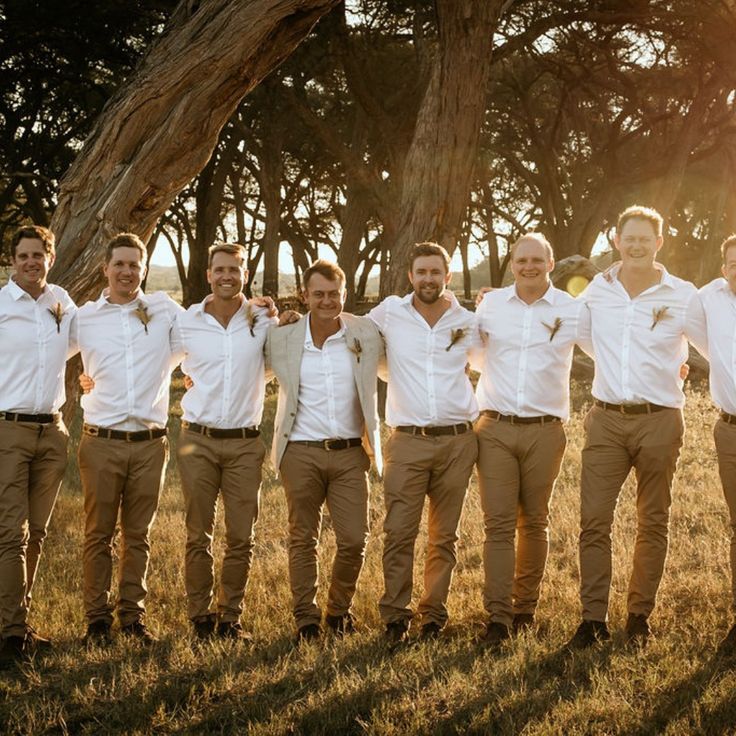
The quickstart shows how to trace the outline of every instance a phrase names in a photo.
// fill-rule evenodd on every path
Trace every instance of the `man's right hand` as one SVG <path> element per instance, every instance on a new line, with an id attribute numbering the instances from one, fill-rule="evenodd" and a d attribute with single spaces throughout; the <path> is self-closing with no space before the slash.
<path id="1" fill-rule="evenodd" d="M 294 310 L 289 309 L 280 314 L 279 318 L 278 327 L 283 326 L 297 322 L 301 319 L 302 315 L 298 312 Z"/>
<path id="2" fill-rule="evenodd" d="M 494 289 L 491 287 L 484 287 L 486 286 L 480 288 L 476 297 L 475 306 L 479 306 L 485 294 L 490 292 Z"/>

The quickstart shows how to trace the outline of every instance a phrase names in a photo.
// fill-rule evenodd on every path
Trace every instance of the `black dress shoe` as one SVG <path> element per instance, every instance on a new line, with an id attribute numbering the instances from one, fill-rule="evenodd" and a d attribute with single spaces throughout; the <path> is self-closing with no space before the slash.
<path id="1" fill-rule="evenodd" d="M 142 621 L 135 621 L 122 627 L 121 628 L 121 632 L 125 635 L 139 641 L 143 645 L 148 646 L 157 642 L 157 639 L 150 631 Z"/>
<path id="2" fill-rule="evenodd" d="M 397 645 L 407 642 L 409 637 L 410 622 L 407 620 L 399 620 L 401 621 L 391 622 L 386 625 L 384 637 L 387 642 L 392 645 Z"/>
<path id="3" fill-rule="evenodd" d="M 110 644 L 112 640 L 111 624 L 103 620 L 99 620 L 93 622 L 88 625 L 87 629 L 82 641 L 85 646 L 105 646 Z"/>
<path id="4" fill-rule="evenodd" d="M 349 613 L 341 615 L 326 615 L 325 619 L 325 623 L 335 636 L 342 637 L 356 632 L 355 622 L 352 615 Z"/>
<path id="5" fill-rule="evenodd" d="M 420 639 L 425 641 L 430 640 L 435 640 L 439 638 L 443 629 L 443 627 L 439 624 L 432 621 L 421 626 L 419 637 Z"/>
<path id="6" fill-rule="evenodd" d="M 650 630 L 646 616 L 642 614 L 635 614 L 629 613 L 627 619 L 625 628 L 626 642 L 628 646 L 637 646 L 643 649 L 646 645 L 650 634 Z"/>
<path id="7" fill-rule="evenodd" d="M 504 624 L 499 622 L 490 622 L 486 624 L 485 631 L 481 637 L 481 641 L 483 644 L 492 648 L 496 648 L 500 647 L 502 643 L 510 637 L 509 627 Z"/>
<path id="8" fill-rule="evenodd" d="M 515 636 L 523 633 L 526 631 L 531 630 L 534 624 L 534 614 L 526 613 L 518 613 L 514 615 L 512 623 L 512 630 Z"/>
<path id="9" fill-rule="evenodd" d="M 571 650 L 583 650 L 604 642 L 610 640 L 610 635 L 606 622 L 583 620 L 571 640 L 567 643 L 566 647 Z"/>
<path id="10" fill-rule="evenodd" d="M 322 632 L 319 624 L 312 623 L 303 626 L 298 629 L 295 640 L 296 644 L 300 644 L 304 642 L 313 642 L 318 640 L 321 636 Z"/>
<path id="11" fill-rule="evenodd" d="M 2 641 L 2 646 L 0 649 L 0 669 L 10 668 L 19 663 L 29 660 L 29 653 L 25 645 L 25 636 L 6 636 Z"/>
<path id="12" fill-rule="evenodd" d="M 734 623 L 723 640 L 719 644 L 717 648 L 717 653 L 722 656 L 729 657 L 736 655 L 736 623 Z"/>
<path id="13" fill-rule="evenodd" d="M 195 637 L 200 640 L 206 640 L 211 638 L 215 635 L 216 618 L 215 614 L 211 613 L 204 617 L 192 621 L 193 632 Z"/>
<path id="14" fill-rule="evenodd" d="M 220 621 L 217 625 L 216 633 L 219 638 L 246 643 L 253 643 L 252 635 L 244 630 L 239 621 Z"/>

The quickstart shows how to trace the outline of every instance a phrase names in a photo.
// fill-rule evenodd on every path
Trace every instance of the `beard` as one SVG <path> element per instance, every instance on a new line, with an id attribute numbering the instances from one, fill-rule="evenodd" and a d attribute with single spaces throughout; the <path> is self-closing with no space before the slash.
<path id="1" fill-rule="evenodd" d="M 434 304 L 442 296 L 444 289 L 438 286 L 434 286 L 430 287 L 425 287 L 413 290 L 415 294 L 420 301 L 426 304 Z"/>

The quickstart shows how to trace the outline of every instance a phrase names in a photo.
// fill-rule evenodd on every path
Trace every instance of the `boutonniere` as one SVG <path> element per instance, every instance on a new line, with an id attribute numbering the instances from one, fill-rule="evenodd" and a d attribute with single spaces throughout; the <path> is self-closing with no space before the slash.
<path id="1" fill-rule="evenodd" d="M 544 327 L 548 330 L 550 334 L 549 341 L 551 342 L 561 327 L 563 323 L 561 318 L 557 317 L 552 325 L 548 325 L 547 323 L 542 323 Z"/>
<path id="2" fill-rule="evenodd" d="M 60 302 L 57 302 L 54 308 L 48 308 L 48 312 L 51 314 L 55 321 L 57 328 L 57 333 L 60 333 L 60 328 L 63 316 L 65 315 L 65 311 L 64 311 Z"/>
<path id="3" fill-rule="evenodd" d="M 359 364 L 360 358 L 362 351 L 362 347 L 360 342 L 358 338 L 353 338 L 353 346 L 348 345 L 348 349 L 356 356 L 356 360 Z"/>
<path id="4" fill-rule="evenodd" d="M 458 342 L 465 336 L 467 332 L 467 328 L 459 328 L 457 329 L 451 330 L 450 337 L 450 342 L 444 350 L 448 351 Z"/>
<path id="5" fill-rule="evenodd" d="M 666 306 L 657 308 L 653 308 L 652 313 L 652 323 L 649 330 L 653 330 L 659 321 L 669 317 L 668 310 L 669 308 Z"/>
<path id="6" fill-rule="evenodd" d="M 258 315 L 254 311 L 249 303 L 246 308 L 246 312 L 245 314 L 251 336 L 255 337 L 255 327 L 257 323 L 258 319 Z"/>
<path id="7" fill-rule="evenodd" d="M 140 299 L 137 303 L 137 307 L 133 312 L 142 324 L 147 335 L 148 331 L 147 325 L 151 322 L 152 318 L 148 313 L 148 308 Z"/>

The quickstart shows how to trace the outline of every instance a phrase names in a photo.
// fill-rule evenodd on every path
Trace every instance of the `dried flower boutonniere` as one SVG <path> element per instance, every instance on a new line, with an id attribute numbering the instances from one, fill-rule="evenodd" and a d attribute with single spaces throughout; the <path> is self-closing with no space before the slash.
<path id="1" fill-rule="evenodd" d="M 652 313 L 652 323 L 649 330 L 653 330 L 659 321 L 669 317 L 668 310 L 669 308 L 666 306 L 657 308 L 653 308 Z"/>
<path id="2" fill-rule="evenodd" d="M 451 330 L 450 336 L 450 342 L 444 350 L 448 351 L 458 342 L 465 336 L 467 332 L 467 328 L 457 328 L 459 329 Z"/>
<path id="3" fill-rule="evenodd" d="M 254 311 L 249 303 L 246 308 L 246 312 L 245 314 L 251 336 L 255 337 L 255 327 L 257 323 L 258 319 L 258 315 Z"/>
<path id="4" fill-rule="evenodd" d="M 358 338 L 353 338 L 353 346 L 348 345 L 348 349 L 356 356 L 356 360 L 359 364 L 362 351 L 362 347 L 360 342 Z"/>
<path id="5" fill-rule="evenodd" d="M 57 333 L 60 333 L 60 328 L 63 316 L 65 315 L 65 311 L 64 311 L 60 302 L 57 302 L 54 308 L 48 308 L 48 312 L 51 314 L 55 321 L 57 328 Z"/>
<path id="6" fill-rule="evenodd" d="M 551 342 L 561 327 L 563 323 L 562 318 L 556 317 L 553 324 L 551 325 L 543 322 L 542 325 L 550 332 L 549 342 Z"/>
<path id="7" fill-rule="evenodd" d="M 137 303 L 137 307 L 134 311 L 134 313 L 142 324 L 147 335 L 148 334 L 148 330 L 147 326 L 153 318 L 148 314 L 148 308 L 140 299 Z"/>

